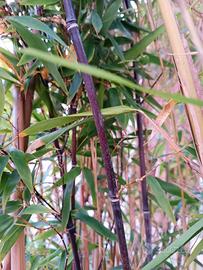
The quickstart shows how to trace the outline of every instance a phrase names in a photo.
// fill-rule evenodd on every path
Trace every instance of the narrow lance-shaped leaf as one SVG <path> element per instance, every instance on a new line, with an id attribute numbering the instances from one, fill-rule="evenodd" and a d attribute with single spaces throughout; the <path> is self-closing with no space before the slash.
<path id="1" fill-rule="evenodd" d="M 24 229 L 25 224 L 24 221 L 28 222 L 30 218 L 30 215 L 23 215 L 19 221 L 18 219 L 18 226 L 17 224 L 13 224 L 6 232 L 6 233 L 3 237 L 0 243 L 0 262 L 1 260 L 2 262 L 6 255 L 10 250 L 17 240 Z"/>
<path id="2" fill-rule="evenodd" d="M 53 64 L 57 63 L 58 65 L 66 67 L 73 70 L 89 74 L 93 76 L 97 77 L 101 79 L 105 79 L 112 82 L 128 87 L 133 90 L 136 90 L 141 92 L 150 94 L 151 95 L 158 96 L 165 99 L 172 99 L 178 102 L 189 104 L 197 105 L 198 106 L 203 107 L 203 101 L 199 99 L 192 98 L 183 96 L 183 95 L 177 93 L 173 94 L 168 92 L 161 91 L 153 89 L 148 89 L 138 85 L 132 81 L 105 70 L 97 68 L 98 67 L 72 62 L 70 62 L 59 57 L 54 55 L 49 54 L 51 53 L 46 53 L 39 50 L 28 48 L 30 49 L 23 49 L 24 52 L 35 57 L 45 61 L 49 61 L 49 63 L 53 63 Z"/>
<path id="3" fill-rule="evenodd" d="M 54 128 L 69 124 L 75 121 L 85 117 L 92 117 L 92 113 L 93 112 L 90 111 L 86 112 L 70 115 L 63 117 L 58 117 L 47 120 L 40 121 L 40 122 L 24 130 L 20 133 L 20 136 L 25 136 L 33 134 Z M 115 106 L 117 107 L 113 107 L 102 109 L 101 111 L 103 116 L 106 117 L 114 116 L 119 115 L 125 113 L 135 112 L 135 110 L 127 106 Z"/>
<path id="4" fill-rule="evenodd" d="M 34 34 L 21 24 L 20 24 L 15 21 L 11 21 L 12 25 L 14 26 L 16 30 L 25 42 L 29 47 L 33 48 L 37 47 L 38 48 L 45 53 L 48 51 L 47 47 L 40 37 L 38 35 Z M 44 59 L 42 62 L 49 71 L 50 73 L 64 92 L 68 95 L 67 89 L 62 77 L 58 70 L 58 69 L 56 65 L 57 62 L 50 64 L 50 62 L 46 60 L 48 60 L 49 59 Z"/>
<path id="5" fill-rule="evenodd" d="M 152 43 L 157 37 L 163 33 L 165 29 L 163 25 L 161 25 L 161 26 L 152 32 L 150 33 L 142 39 L 131 48 L 127 51 L 125 53 L 125 59 L 128 60 L 133 60 L 135 59 L 146 50 L 146 47 Z"/>
<path id="6" fill-rule="evenodd" d="M 10 196 L 18 183 L 20 179 L 19 175 L 15 169 L 11 174 L 9 173 L 7 173 L 2 177 L 1 186 L 3 186 L 2 202 L 2 206 L 3 212 L 5 212 L 6 206 L 7 203 L 10 197 Z"/>
<path id="7" fill-rule="evenodd" d="M 0 116 L 1 116 L 4 110 L 5 98 L 5 94 L 3 84 L 1 79 L 0 81 Z"/>
<path id="8" fill-rule="evenodd" d="M 81 210 L 80 210 L 76 212 L 75 217 L 83 222 L 89 226 L 99 234 L 113 241 L 116 241 L 117 238 L 115 234 L 114 234 L 107 228 L 104 225 L 94 218 L 85 213 Z"/>
<path id="9" fill-rule="evenodd" d="M 38 20 L 37 19 L 30 16 L 9 16 L 11 17 L 6 17 L 7 20 L 16 22 L 21 24 L 22 25 L 32 29 L 38 30 L 43 32 L 49 36 L 50 37 L 59 42 L 62 46 L 66 47 L 67 46 L 63 40 L 46 24 Z M 41 6 L 41 3 L 40 4 Z"/>
<path id="10" fill-rule="evenodd" d="M 102 32 L 104 32 L 104 33 L 109 30 L 109 29 L 117 15 L 118 10 L 121 4 L 121 0 L 116 0 L 112 2 L 111 3 L 106 10 L 104 14 L 102 19 L 103 23 Z"/>
<path id="11" fill-rule="evenodd" d="M 203 252 L 203 238 L 197 245 L 194 249 L 190 255 L 187 259 L 185 264 L 185 268 L 189 268 L 188 267 L 195 259 L 200 253 L 202 250 Z"/>
<path id="12" fill-rule="evenodd" d="M 55 4 L 59 2 L 59 0 L 21 0 L 20 3 L 20 5 L 28 5 L 32 6 L 41 5 L 50 5 Z"/>
<path id="13" fill-rule="evenodd" d="M 91 170 L 87 168 L 83 168 L 83 173 L 90 189 L 92 197 L 93 203 L 94 206 L 97 207 L 97 202 L 96 195 L 97 197 L 96 193 L 94 179 L 93 175 Z"/>
<path id="14" fill-rule="evenodd" d="M 0 181 L 1 183 L 1 179 L 3 171 L 6 166 L 8 162 L 9 157 L 7 156 L 0 156 Z"/>
<path id="15" fill-rule="evenodd" d="M 62 227 L 65 229 L 68 223 L 71 209 L 71 197 L 73 186 L 74 178 L 72 178 L 66 186 L 64 193 L 63 200 L 62 217 Z"/>
<path id="16" fill-rule="evenodd" d="M 21 213 L 26 214 L 42 214 L 54 212 L 50 209 L 49 209 L 43 205 L 31 205 L 27 207 L 23 210 L 23 212 Z"/>
<path id="17" fill-rule="evenodd" d="M 29 168 L 25 158 L 25 153 L 16 149 L 14 150 L 12 150 L 9 154 L 16 167 L 17 170 L 24 183 L 28 188 L 31 193 L 33 190 L 32 180 L 32 176 Z"/>
<path id="18" fill-rule="evenodd" d="M 165 194 L 159 183 L 156 179 L 157 178 L 151 177 L 153 176 L 148 176 L 147 179 L 148 184 L 149 184 L 156 199 L 159 205 L 162 209 L 167 215 L 171 220 L 171 221 L 175 223 L 176 222 L 175 219 L 171 206 L 168 199 Z"/>
<path id="19" fill-rule="evenodd" d="M 165 261 L 172 255 L 186 244 L 194 237 L 200 232 L 202 231 L 203 227 L 203 219 L 201 219 L 192 226 L 165 249 L 155 258 L 152 261 L 142 268 L 142 270 L 150 270 L 155 269 L 161 264 Z"/>
<path id="20" fill-rule="evenodd" d="M 97 34 L 99 33 L 102 28 L 103 24 L 101 19 L 99 15 L 96 11 L 94 11 L 92 12 L 92 16 L 91 18 L 92 24 Z"/>
<path id="21" fill-rule="evenodd" d="M 73 180 L 71 179 L 75 179 L 75 178 L 80 175 L 81 171 L 80 167 L 73 167 L 70 171 L 64 174 L 63 178 L 60 179 L 54 183 L 54 187 L 56 187 L 70 183 Z"/>

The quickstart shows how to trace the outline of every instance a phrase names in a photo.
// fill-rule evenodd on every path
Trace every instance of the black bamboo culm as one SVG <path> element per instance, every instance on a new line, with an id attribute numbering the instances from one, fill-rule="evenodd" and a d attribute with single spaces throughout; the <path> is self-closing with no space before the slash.
<path id="1" fill-rule="evenodd" d="M 100 144 L 105 168 L 107 176 L 108 185 L 109 191 L 109 196 L 112 206 L 115 222 L 116 231 L 119 245 L 121 258 L 124 270 L 129 270 L 130 266 L 127 247 L 125 236 L 124 228 L 122 218 L 122 214 L 119 200 L 117 192 L 117 187 L 115 175 L 113 169 L 108 142 L 106 137 L 104 123 L 102 115 L 99 107 L 97 102 L 95 89 L 92 77 L 89 74 L 82 74 L 86 89 L 89 101 L 91 106 Z M 88 64 L 88 62 L 81 39 L 76 19 L 75 14 L 71 0 L 64 0 L 64 7 L 66 16 L 67 30 L 70 36 L 74 46 L 77 56 L 78 62 Z"/>
<path id="2" fill-rule="evenodd" d="M 71 243 L 74 258 L 74 262 L 75 266 L 73 269 L 80 270 L 81 268 L 77 245 L 76 240 L 76 229 L 75 224 L 72 219 L 71 214 L 67 225 L 67 229 L 71 238 L 69 238 Z M 77 148 L 76 129 L 77 128 L 73 128 L 72 131 L 72 146 L 71 150 L 72 168 L 73 168 L 77 165 L 77 161 L 76 156 Z M 74 210 L 75 206 L 75 182 L 74 180 L 73 184 L 71 200 L 71 211 Z M 74 98 L 70 105 L 69 116 L 70 114 L 74 114 L 76 113 L 76 109 L 75 100 Z"/>
<path id="3" fill-rule="evenodd" d="M 140 166 L 140 178 L 144 177 L 142 181 L 141 182 L 142 204 L 142 208 L 144 219 L 145 236 L 146 240 L 146 246 L 147 254 L 146 263 L 152 260 L 152 246 L 151 225 L 151 219 L 149 206 L 148 201 L 148 195 L 146 179 L 144 176 L 146 175 L 145 153 L 144 146 L 143 120 L 142 115 L 142 114 L 138 112 L 136 116 L 137 127 L 138 139 L 138 147 Z M 137 94 L 136 97 L 136 101 L 139 106 L 141 106 L 141 96 Z M 130 1 L 128 0 L 124 0 L 125 5 L 127 9 L 131 8 Z M 137 75 L 135 71 L 134 74 L 134 79 L 137 83 Z M 134 62 L 133 65 L 135 65 Z"/>
<path id="4" fill-rule="evenodd" d="M 79 270 L 81 270 L 80 262 L 77 244 L 76 241 L 76 230 L 75 226 L 70 213 L 70 215 L 67 226 L 68 235 L 67 235 L 70 242 L 73 254 L 74 260 L 74 269 Z M 54 143 L 57 150 L 57 155 L 60 172 L 60 176 L 63 177 L 65 172 L 66 172 L 66 167 L 63 158 L 63 152 L 60 147 L 58 140 L 57 139 Z M 71 152 L 72 158 L 72 167 L 76 166 L 76 129 L 73 129 L 72 134 L 72 148 Z M 73 109 L 72 104 L 70 110 L 69 114 L 74 114 L 72 113 L 76 112 L 76 109 Z M 63 196 L 65 195 L 65 191 L 66 185 L 63 185 Z M 71 199 L 72 203 L 71 208 L 73 208 L 73 202 L 74 192 L 73 190 L 72 201 Z"/>
<path id="5" fill-rule="evenodd" d="M 146 263 L 152 260 L 152 250 L 151 229 L 151 222 L 150 211 L 148 201 L 148 195 L 146 179 L 146 168 L 145 161 L 144 142 L 143 125 L 143 121 L 142 114 L 138 112 L 136 116 L 137 125 L 138 139 L 138 143 L 140 166 L 140 177 L 144 177 L 141 182 L 142 203 L 142 208 L 144 219 L 145 234 L 146 240 L 146 246 L 147 254 Z M 139 96 L 137 94 L 136 99 L 137 104 L 141 104 L 141 100 Z"/>

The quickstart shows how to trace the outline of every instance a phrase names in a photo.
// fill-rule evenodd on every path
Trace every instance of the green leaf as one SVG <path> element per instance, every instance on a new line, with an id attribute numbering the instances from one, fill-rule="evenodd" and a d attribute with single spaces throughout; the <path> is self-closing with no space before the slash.
<path id="1" fill-rule="evenodd" d="M 195 259 L 200 253 L 203 249 L 203 238 L 197 245 L 194 249 L 190 255 L 187 259 L 185 263 L 185 268 L 186 270 L 189 266 Z"/>
<path id="2" fill-rule="evenodd" d="M 102 17 L 104 8 L 104 0 L 96 0 L 96 7 L 97 13 L 98 13 L 100 17 Z"/>
<path id="3" fill-rule="evenodd" d="M 114 20 L 115 18 L 116 20 L 118 10 L 121 5 L 121 0 L 115 0 L 111 2 L 111 3 L 106 10 L 104 14 L 102 19 L 103 23 L 102 33 L 103 32 L 107 32 L 110 27 L 112 24 Z"/>
<path id="4" fill-rule="evenodd" d="M 91 19 L 92 23 L 93 26 L 97 34 L 99 33 L 102 28 L 103 24 L 101 19 L 98 13 L 94 10 L 95 11 L 92 11 Z"/>
<path id="5" fill-rule="evenodd" d="M 156 177 L 156 179 L 159 183 L 162 189 L 166 192 L 176 196 L 180 197 L 182 196 L 181 191 L 181 189 L 177 186 L 176 185 L 162 180 Z M 197 200 L 188 195 L 185 191 L 183 194 L 185 199 L 189 200 L 190 201 L 197 202 Z"/>
<path id="6" fill-rule="evenodd" d="M 28 222 L 30 218 L 30 215 L 23 215 L 20 220 L 17 221 L 17 223 L 10 226 L 2 238 L 2 239 L 0 243 L 0 261 L 2 261 L 15 243 L 24 229 L 25 224 L 24 221 L 26 221 Z"/>
<path id="7" fill-rule="evenodd" d="M 164 33 L 165 29 L 166 28 L 162 25 L 155 30 L 150 33 L 137 43 L 131 48 L 125 52 L 125 59 L 128 60 L 132 60 L 136 59 L 139 55 L 143 53 L 148 45 L 149 45 L 160 35 Z"/>
<path id="8" fill-rule="evenodd" d="M 83 171 L 82 169 L 85 178 L 87 182 L 91 192 L 93 203 L 94 206 L 97 207 L 96 191 L 95 188 L 94 177 L 91 170 L 88 168 L 83 168 Z"/>
<path id="9" fill-rule="evenodd" d="M 14 218 L 10 216 L 5 214 L 1 214 L 0 217 L 0 238 L 1 240 L 4 235 L 7 229 L 13 224 L 14 220 Z"/>
<path id="10" fill-rule="evenodd" d="M 16 28 L 16 30 L 28 46 L 32 48 L 38 48 L 46 54 L 48 50 L 47 46 L 45 44 L 42 40 L 39 35 L 34 34 L 21 24 L 20 24 L 15 21 L 11 21 L 12 25 Z M 51 64 L 47 61 L 48 59 L 41 60 L 45 66 L 49 71 L 58 84 L 64 92 L 68 95 L 68 94 L 65 83 L 64 83 L 63 79 L 60 74 L 57 67 L 56 62 Z M 33 57 L 37 58 L 36 57 L 35 54 Z"/>
<path id="11" fill-rule="evenodd" d="M 72 181 L 72 179 L 74 179 L 78 176 L 80 175 L 81 171 L 80 167 L 72 167 L 70 171 L 64 174 L 63 178 L 62 178 L 55 182 L 53 186 L 55 187 L 59 187 L 60 186 L 68 183 Z"/>
<path id="12" fill-rule="evenodd" d="M 111 240 L 112 241 L 116 241 L 117 239 L 116 235 L 113 233 L 101 223 L 99 221 L 85 213 L 84 210 L 80 210 L 76 212 L 75 217 L 80 220 L 86 224 L 99 234 Z"/>
<path id="13" fill-rule="evenodd" d="M 58 117 L 47 120 L 40 121 L 40 122 L 24 130 L 20 133 L 20 136 L 25 136 L 35 134 L 39 132 L 41 132 L 45 130 L 49 130 L 53 128 L 69 124 L 75 121 L 85 117 L 92 117 L 92 113 L 90 110 L 89 112 L 85 112 L 76 114 L 69 115 L 64 117 Z M 126 113 L 135 112 L 135 110 L 127 106 L 115 106 L 117 107 L 113 107 L 102 109 L 101 111 L 103 116 L 106 117 L 114 116 Z"/>
<path id="14" fill-rule="evenodd" d="M 6 166 L 8 162 L 9 157 L 7 156 L 0 156 L 0 181 L 1 183 L 1 179 L 3 171 Z"/>
<path id="15" fill-rule="evenodd" d="M 10 156 L 14 163 L 18 172 L 24 183 L 28 188 L 31 193 L 33 190 L 32 180 L 32 176 L 29 168 L 25 158 L 25 153 L 16 149 L 10 152 Z"/>
<path id="16" fill-rule="evenodd" d="M 46 269 L 45 266 L 50 264 L 51 260 L 55 259 L 53 258 L 58 258 L 60 256 L 61 252 L 61 250 L 59 249 L 55 250 L 57 249 L 51 250 L 50 248 L 49 254 L 45 258 L 38 261 L 36 265 L 36 269 Z"/>
<path id="17" fill-rule="evenodd" d="M 3 80 L 9 81 L 16 84 L 20 85 L 19 81 L 15 78 L 13 74 L 12 74 L 6 70 L 0 67 L 0 78 L 5 79 Z"/>
<path id="18" fill-rule="evenodd" d="M 49 209 L 43 205 L 39 204 L 40 205 L 31 205 L 25 208 L 22 212 L 24 214 L 44 214 L 53 212 L 53 210 Z"/>
<path id="19" fill-rule="evenodd" d="M 59 0 L 21 0 L 20 3 L 20 5 L 28 5 L 32 6 L 41 5 L 51 5 L 55 4 L 59 2 Z"/>
<path id="20" fill-rule="evenodd" d="M 79 72 L 83 72 L 91 75 L 96 77 L 100 79 L 104 79 L 127 87 L 133 90 L 135 90 L 155 96 L 158 96 L 162 98 L 167 100 L 172 99 L 178 102 L 180 102 L 186 104 L 191 104 L 203 107 L 203 101 L 200 99 L 189 98 L 177 93 L 173 94 L 170 93 L 166 91 L 166 92 L 160 90 L 148 89 L 136 84 L 132 81 L 124 78 L 115 74 L 98 68 L 93 66 L 76 63 L 65 60 L 57 56 L 34 49 L 23 49 L 24 52 L 35 57 L 53 64 L 57 63 L 57 64 Z"/>
<path id="21" fill-rule="evenodd" d="M 5 100 L 5 94 L 3 84 L 1 80 L 0 81 L 0 116 L 1 116 L 4 110 Z"/>
<path id="22" fill-rule="evenodd" d="M 172 255 L 187 243 L 200 232 L 202 231 L 203 227 L 203 219 L 201 219 L 192 226 L 178 238 L 171 244 L 165 249 L 155 258 L 152 261 L 142 268 L 142 270 L 149 270 L 156 269 L 156 267 L 157 267 L 165 261 Z"/>
<path id="23" fill-rule="evenodd" d="M 11 174 L 9 173 L 4 174 L 2 178 L 1 185 L 3 188 L 2 203 L 2 207 L 4 213 L 5 211 L 6 205 L 8 200 L 9 200 L 11 194 L 15 188 L 18 183 L 20 179 L 19 175 L 15 169 Z"/>
<path id="24" fill-rule="evenodd" d="M 67 46 L 63 40 L 46 24 L 38 20 L 37 19 L 30 16 L 10 16 L 6 17 L 7 20 L 19 23 L 22 25 L 32 29 L 44 32 L 48 37 L 50 37 L 55 40 L 59 42 L 58 43 L 65 47 L 67 47 Z M 41 2 L 40 5 L 42 5 Z"/>
<path id="25" fill-rule="evenodd" d="M 62 216 L 62 228 L 64 229 L 66 228 L 68 223 L 71 210 L 71 197 L 73 186 L 73 185 L 75 178 L 71 178 L 73 179 L 69 180 L 68 184 L 66 184 L 66 186 L 63 199 Z"/>
<path id="26" fill-rule="evenodd" d="M 57 234 L 56 230 L 52 229 L 49 230 L 41 232 L 35 236 L 34 240 L 45 240 L 56 235 Z M 59 233 L 59 229 L 57 226 L 57 230 Z"/>
<path id="27" fill-rule="evenodd" d="M 9 51 L 1 47 L 0 48 L 0 53 L 9 60 L 9 62 L 13 64 L 13 66 L 16 66 L 18 62 L 18 57 L 17 59 L 16 55 L 13 54 Z"/>
<path id="28" fill-rule="evenodd" d="M 150 186 L 152 190 L 153 194 L 155 197 L 159 205 L 162 209 L 167 215 L 171 220 L 172 222 L 176 223 L 176 221 L 170 204 L 169 201 L 159 183 L 156 179 L 157 178 L 151 177 L 153 176 L 148 176 L 147 179 L 147 181 Z"/>

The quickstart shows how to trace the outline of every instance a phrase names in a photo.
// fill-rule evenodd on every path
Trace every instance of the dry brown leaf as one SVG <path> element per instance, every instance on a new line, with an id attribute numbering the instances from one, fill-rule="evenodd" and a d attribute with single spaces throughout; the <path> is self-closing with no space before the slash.
<path id="1" fill-rule="evenodd" d="M 71 44 L 68 50 L 68 55 L 65 56 L 65 59 L 69 61 L 76 62 L 77 60 L 77 56 L 73 45 Z"/>
<path id="2" fill-rule="evenodd" d="M 41 147 L 45 145 L 45 141 L 44 143 L 41 139 L 38 139 L 32 143 L 28 148 L 26 152 L 29 153 L 31 153 Z"/>
<path id="3" fill-rule="evenodd" d="M 158 115 L 155 121 L 157 124 L 158 125 L 161 127 L 167 119 L 171 113 L 175 106 L 176 102 L 174 100 L 170 100 L 163 108 Z M 156 129 L 154 128 L 152 128 L 152 132 L 148 140 L 148 142 L 152 140 L 156 134 Z"/>

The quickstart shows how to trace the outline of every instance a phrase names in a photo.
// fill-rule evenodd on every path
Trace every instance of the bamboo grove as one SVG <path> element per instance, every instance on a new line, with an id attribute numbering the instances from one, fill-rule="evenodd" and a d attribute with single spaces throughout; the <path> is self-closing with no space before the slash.
<path id="1" fill-rule="evenodd" d="M 202 61 L 203 47 L 201 38 L 203 6 L 201 1 L 179 0 L 150 1 L 112 0 L 20 0 L 16 1 L 0 1 L 0 205 L 0 261 L 2 270 L 32 270 L 51 269 L 67 270 L 166 269 L 203 269 L 202 256 L 203 242 L 201 235 L 203 224 L 202 207 L 203 167 L 203 138 Z"/>

